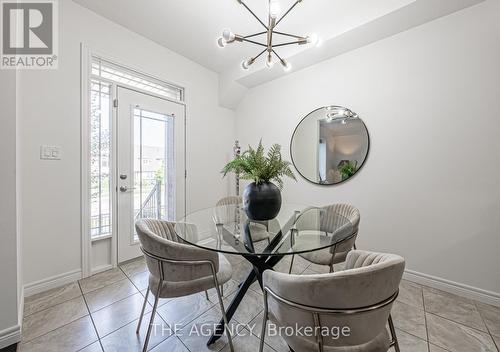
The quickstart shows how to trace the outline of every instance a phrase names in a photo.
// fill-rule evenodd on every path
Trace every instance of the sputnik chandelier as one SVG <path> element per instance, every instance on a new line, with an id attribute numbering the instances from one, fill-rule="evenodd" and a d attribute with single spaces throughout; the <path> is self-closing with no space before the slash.
<path id="1" fill-rule="evenodd" d="M 292 6 L 279 17 L 280 12 L 280 8 L 278 0 L 269 0 L 267 25 L 248 7 L 244 0 L 236 0 L 246 8 L 259 23 L 263 26 L 265 30 L 260 32 L 244 36 L 234 33 L 229 29 L 224 29 L 221 37 L 218 38 L 217 43 L 219 47 L 223 48 L 228 44 L 236 42 L 247 42 L 264 48 L 260 53 L 243 61 L 240 66 L 246 71 L 255 61 L 255 60 L 267 52 L 266 67 L 272 68 L 274 64 L 273 55 L 277 58 L 283 67 L 285 71 L 289 71 L 292 67 L 290 63 L 280 56 L 274 49 L 277 48 L 292 45 L 303 45 L 307 44 L 320 45 L 319 37 L 315 34 L 307 36 L 301 36 L 282 32 L 275 30 L 277 26 L 302 0 L 296 0 Z M 292 38 L 288 41 L 284 41 L 277 43 L 272 42 L 278 36 Z M 266 43 L 258 42 L 255 38 L 266 34 L 267 38 Z"/>

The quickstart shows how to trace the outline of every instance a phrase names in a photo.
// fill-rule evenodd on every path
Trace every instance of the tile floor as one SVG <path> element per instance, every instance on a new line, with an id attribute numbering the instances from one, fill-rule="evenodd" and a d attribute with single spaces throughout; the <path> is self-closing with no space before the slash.
<path id="1" fill-rule="evenodd" d="M 146 289 L 148 273 L 143 258 L 123 264 L 118 268 L 104 272 L 68 285 L 26 298 L 22 340 L 17 351 L 51 351 L 58 352 L 83 351 L 87 352 L 106 351 L 140 351 L 152 307 L 148 306 L 141 332 L 137 337 L 135 330 Z M 400 289 L 400 294 L 392 312 L 402 352 L 500 352 L 500 309 L 403 280 Z M 149 349 L 154 352 L 171 352 L 230 351 L 225 336 L 209 348 L 205 345 L 207 337 L 188 334 L 197 331 L 204 335 L 204 323 L 216 323 L 221 316 L 215 292 L 211 289 L 208 302 L 203 293 L 176 299 L 160 301 L 156 319 L 157 327 L 150 340 Z M 263 302 L 259 287 L 254 284 L 233 318 L 233 329 L 240 332 L 234 339 L 235 351 L 258 351 Z M 249 265 L 239 257 L 228 256 L 234 269 L 233 279 L 224 286 L 226 305 L 237 290 L 237 283 L 248 273 Z M 294 265 L 294 273 L 309 274 L 326 272 L 328 268 L 311 264 L 299 258 Z M 287 352 L 287 347 L 279 337 L 266 338 L 266 352 Z M 282 272 L 288 269 L 289 259 L 285 259 L 276 268 Z M 256 327 L 251 331 L 242 324 Z M 171 329 L 176 324 L 176 335 Z"/>

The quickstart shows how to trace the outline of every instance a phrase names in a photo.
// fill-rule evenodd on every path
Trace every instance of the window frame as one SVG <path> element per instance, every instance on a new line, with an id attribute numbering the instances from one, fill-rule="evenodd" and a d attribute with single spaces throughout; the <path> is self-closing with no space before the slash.
<path id="1" fill-rule="evenodd" d="M 81 219 L 80 226 L 82 242 L 81 250 L 82 254 L 82 267 L 81 271 L 82 277 L 87 277 L 93 274 L 116 267 L 118 258 L 117 253 L 116 204 L 117 199 L 116 188 L 116 167 L 115 163 L 117 154 L 115 141 L 117 112 L 115 106 L 117 87 L 120 86 L 176 103 L 184 106 L 185 121 L 187 121 L 186 89 L 180 85 L 172 83 L 142 71 L 132 66 L 123 63 L 119 60 L 89 48 L 85 43 L 80 43 L 80 50 L 81 55 L 80 70 L 81 87 L 80 94 L 81 102 L 80 106 L 81 148 L 81 170 L 80 181 L 81 189 L 80 193 L 81 197 Z M 110 221 L 112 226 L 109 234 L 92 238 L 90 231 L 90 131 L 90 92 L 92 79 L 96 79 L 110 84 L 110 105 L 111 113 L 110 117 L 111 145 L 111 151 L 109 160 L 110 166 Z M 92 74 L 92 64 L 95 57 L 138 76 L 178 89 L 180 100 L 175 99 L 133 86 L 112 81 Z M 106 240 L 110 241 L 110 264 L 100 265 L 93 267 L 92 259 L 94 254 L 93 245 Z"/>

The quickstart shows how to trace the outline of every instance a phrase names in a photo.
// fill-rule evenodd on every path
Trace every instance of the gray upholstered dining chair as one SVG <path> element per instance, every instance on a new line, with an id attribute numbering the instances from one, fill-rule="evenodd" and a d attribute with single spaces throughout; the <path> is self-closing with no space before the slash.
<path id="1" fill-rule="evenodd" d="M 237 221 L 238 211 L 238 207 L 241 207 L 243 203 L 241 196 L 227 196 L 218 200 L 214 209 L 214 222 L 217 224 L 223 224 L 230 222 Z M 269 222 L 266 221 L 262 222 L 253 221 L 249 223 L 251 236 L 254 243 L 266 240 L 270 242 L 269 226 Z"/>
<path id="2" fill-rule="evenodd" d="M 135 226 L 146 261 L 149 272 L 149 282 L 136 332 L 139 332 L 148 298 L 149 290 L 154 295 L 155 299 L 143 350 L 147 351 L 150 336 L 159 299 L 185 296 L 215 288 L 216 290 L 225 325 L 231 351 L 233 351 L 233 347 L 224 305 L 219 287 L 229 280 L 232 275 L 231 265 L 223 255 L 186 244 L 181 242 L 175 229 L 176 224 L 171 222 L 153 219 L 141 219 L 136 222 Z M 182 224 L 178 223 L 181 227 L 182 231 L 186 231 L 186 236 L 196 236 L 196 227 L 191 224 Z"/>
<path id="3" fill-rule="evenodd" d="M 319 208 L 319 218 L 317 218 L 315 213 L 305 210 L 298 216 L 294 230 L 295 232 L 293 247 L 298 248 L 308 241 L 307 230 L 319 230 L 325 233 L 325 236 L 332 236 L 343 231 L 352 231 L 352 236 L 348 236 L 345 240 L 329 248 L 300 254 L 301 257 L 315 264 L 329 266 L 330 273 L 334 271 L 334 264 L 344 262 L 349 251 L 356 248 L 355 242 L 357 237 L 360 219 L 360 213 L 358 209 L 351 205 L 347 204 L 335 204 Z M 288 273 L 291 273 L 294 259 L 293 255 Z M 339 224 L 339 221 L 345 221 L 345 219 L 349 220 L 348 224 Z M 341 215 L 341 218 L 335 215 Z"/>
<path id="4" fill-rule="evenodd" d="M 327 274 L 303 275 L 293 275 L 267 270 L 263 274 L 264 299 L 265 305 L 263 327 L 261 337 L 260 352 L 263 347 L 268 319 L 277 325 L 272 331 L 282 331 L 288 328 L 302 328 L 300 333 L 287 333 L 281 336 L 294 351 L 307 352 L 311 351 L 346 352 L 386 352 L 392 346 L 399 352 L 399 345 L 390 313 L 393 303 L 396 299 L 405 264 L 404 259 L 397 255 L 354 250 L 348 253 L 345 270 Z M 389 323 L 390 335 L 385 326 Z M 347 326 L 349 330 L 339 334 Z M 306 327 L 314 333 L 306 333 Z"/>

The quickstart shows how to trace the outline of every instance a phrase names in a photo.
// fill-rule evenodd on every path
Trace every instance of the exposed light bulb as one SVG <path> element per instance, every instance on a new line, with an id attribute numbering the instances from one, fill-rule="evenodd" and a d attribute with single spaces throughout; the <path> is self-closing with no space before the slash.
<path id="1" fill-rule="evenodd" d="M 235 40 L 235 34 L 229 29 L 224 29 L 222 33 L 222 38 L 227 42 L 231 42 Z"/>
<path id="2" fill-rule="evenodd" d="M 317 34 L 315 33 L 312 34 L 307 37 L 307 42 L 313 45 L 317 45 L 317 44 L 319 40 L 319 38 Z"/>
<path id="3" fill-rule="evenodd" d="M 225 47 L 227 43 L 225 39 L 223 37 L 219 37 L 217 40 L 217 44 L 219 48 L 223 48 Z"/>
<path id="4" fill-rule="evenodd" d="M 289 72 L 292 68 L 292 66 L 290 62 L 286 62 L 285 60 L 284 64 L 282 61 L 283 68 L 285 72 Z"/>
<path id="5" fill-rule="evenodd" d="M 271 0 L 269 6 L 269 14 L 271 18 L 276 19 L 278 16 L 280 12 L 280 5 L 278 1 L 276 0 Z"/>
<path id="6" fill-rule="evenodd" d="M 241 66 L 244 70 L 248 70 L 250 66 L 254 63 L 255 59 L 251 58 L 250 58 L 246 60 L 244 60 L 241 64 Z"/>
<path id="7" fill-rule="evenodd" d="M 265 62 L 266 67 L 269 69 L 270 69 L 274 66 L 274 62 L 271 54 L 269 53 Z"/>

